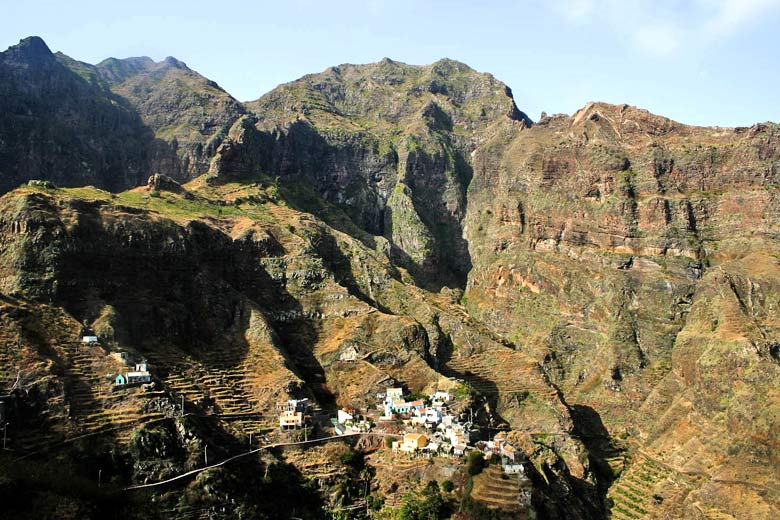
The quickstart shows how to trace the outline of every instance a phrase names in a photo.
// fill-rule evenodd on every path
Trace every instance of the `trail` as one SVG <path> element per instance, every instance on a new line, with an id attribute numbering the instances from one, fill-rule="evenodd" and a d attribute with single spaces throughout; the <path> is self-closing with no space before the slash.
<path id="1" fill-rule="evenodd" d="M 355 437 L 363 436 L 398 437 L 396 434 L 380 433 L 351 433 L 304 441 L 277 443 L 270 444 L 227 458 L 218 463 L 189 471 L 165 480 L 152 483 L 129 486 L 122 489 L 125 491 L 130 491 L 140 489 L 147 489 L 171 483 L 197 474 L 204 471 L 222 466 L 238 459 L 258 453 L 263 450 L 279 447 L 308 445 Z"/>

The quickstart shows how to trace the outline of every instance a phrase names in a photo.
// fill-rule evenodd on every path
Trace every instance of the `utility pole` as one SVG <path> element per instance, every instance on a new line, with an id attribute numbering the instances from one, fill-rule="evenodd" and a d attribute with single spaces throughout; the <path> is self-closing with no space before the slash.
<path id="1" fill-rule="evenodd" d="M 8 422 L 4 422 L 3 433 L 3 450 L 6 450 L 7 436 L 7 427 L 9 423 Z"/>
<path id="2" fill-rule="evenodd" d="M 208 466 L 207 446 L 208 445 L 204 445 L 204 454 L 205 466 Z"/>
<path id="3" fill-rule="evenodd" d="M 252 434 L 250 431 L 249 436 L 249 451 L 251 451 L 252 441 Z"/>
<path id="4" fill-rule="evenodd" d="M 99 489 L 102 485 L 102 469 L 99 469 L 99 474 L 98 485 Z"/>
<path id="5" fill-rule="evenodd" d="M 183 418 L 184 414 L 184 396 L 182 393 L 181 398 L 181 415 Z"/>

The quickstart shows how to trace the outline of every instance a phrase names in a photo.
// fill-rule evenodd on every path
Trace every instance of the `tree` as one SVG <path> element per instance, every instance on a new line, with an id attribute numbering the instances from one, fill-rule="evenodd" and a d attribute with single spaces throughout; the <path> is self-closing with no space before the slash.
<path id="1" fill-rule="evenodd" d="M 486 464 L 485 463 L 484 455 L 480 452 L 475 450 L 469 453 L 467 464 L 467 470 L 469 475 L 472 476 L 478 475 L 484 468 Z"/>
<path id="2" fill-rule="evenodd" d="M 420 494 L 412 490 L 406 494 L 403 505 L 400 509 L 397 516 L 398 520 L 437 520 L 444 517 L 444 500 L 441 495 L 438 483 L 435 481 L 430 481 Z"/>

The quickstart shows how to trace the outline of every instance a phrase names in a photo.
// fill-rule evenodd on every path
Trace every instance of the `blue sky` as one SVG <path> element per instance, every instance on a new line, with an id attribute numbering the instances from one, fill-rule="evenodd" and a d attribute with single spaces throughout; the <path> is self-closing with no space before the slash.
<path id="1" fill-rule="evenodd" d="M 107 57 L 150 56 L 157 60 L 171 54 L 219 84 L 240 100 L 253 100 L 279 84 L 339 63 L 367 63 L 386 57 L 414 64 L 430 63 L 442 57 L 454 58 L 495 76 L 512 87 L 517 104 L 535 120 L 541 111 L 572 113 L 591 100 L 633 104 L 688 124 L 746 126 L 759 121 L 780 121 L 780 0 L 538 0 L 520 1 L 302 0 L 260 1 L 136 0 L 132 3 L 89 0 L 3 0 L 0 45 L 4 48 L 31 34 L 43 37 L 52 49 L 93 64 Z"/>

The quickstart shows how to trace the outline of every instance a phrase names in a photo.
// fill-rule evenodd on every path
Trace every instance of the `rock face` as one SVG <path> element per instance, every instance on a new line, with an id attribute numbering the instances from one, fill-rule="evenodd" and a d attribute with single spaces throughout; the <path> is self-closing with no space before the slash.
<path id="1" fill-rule="evenodd" d="M 107 59 L 94 67 L 98 76 L 106 82 L 114 93 L 124 99 L 137 111 L 145 125 L 154 131 L 155 142 L 151 152 L 150 165 L 151 171 L 164 173 L 178 180 L 188 180 L 206 172 L 211 158 L 232 124 L 244 111 L 244 107 L 214 82 L 191 70 L 181 61 L 169 57 L 157 64 L 149 58 Z"/>
<path id="2" fill-rule="evenodd" d="M 357 225 L 371 234 L 384 236 L 390 241 L 394 261 L 408 269 L 419 284 L 462 284 L 471 266 L 461 224 L 466 209 L 466 193 L 472 174 L 470 156 L 489 126 L 500 120 L 513 121 L 518 127 L 530 126 L 530 120 L 516 108 L 509 89 L 490 75 L 478 73 L 463 64 L 446 59 L 426 67 L 412 66 L 386 59 L 373 65 L 340 65 L 280 87 L 247 106 L 254 116 L 238 121 L 217 154 L 211 170 L 213 181 L 260 173 L 292 183 L 304 182 L 328 201 L 342 207 Z"/>
<path id="3" fill-rule="evenodd" d="M 94 78 L 82 76 L 67 67 L 48 48 L 41 38 L 30 37 L 0 54 L 0 153 L 0 191 L 5 192 L 33 178 L 46 179 L 65 186 L 96 184 L 112 190 L 119 190 L 138 184 L 147 174 L 147 151 L 153 137 L 130 106 Z"/>
<path id="4" fill-rule="evenodd" d="M 108 190 L 119 191 L 140 185 L 152 173 L 162 173 L 180 181 L 188 180 L 207 171 L 210 160 L 232 124 L 244 111 L 243 107 L 216 84 L 191 70 L 173 57 L 156 64 L 150 58 L 108 59 L 95 66 L 77 61 L 61 53 L 53 54 L 39 37 L 30 37 L 0 54 L 0 85 L 2 120 L 0 127 L 0 192 L 5 192 L 31 179 L 45 179 L 64 186 L 95 185 Z"/>
<path id="5" fill-rule="evenodd" d="M 692 473 L 711 481 L 739 480 L 733 474 L 752 475 L 751 508 L 776 511 L 776 500 L 761 497 L 761 481 L 776 479 L 768 454 L 776 441 L 772 434 L 756 434 L 756 424 L 777 426 L 777 419 L 764 400 L 739 399 L 731 388 L 752 389 L 777 383 L 780 372 L 768 349 L 778 340 L 767 303 L 778 296 L 769 280 L 776 269 L 778 125 L 760 124 L 748 129 L 692 128 L 629 106 L 590 104 L 571 117 L 553 116 L 528 129 L 502 128 L 476 152 L 465 227 L 473 265 L 465 295 L 470 313 L 497 329 L 541 362 L 570 405 L 596 410 L 612 435 L 629 436 L 650 456 L 665 463 L 679 475 Z M 738 491 L 725 483 L 684 486 L 671 498 L 673 486 L 666 481 L 656 489 L 668 500 L 640 508 L 694 515 L 695 503 L 705 495 L 719 497 L 715 508 L 742 516 L 746 507 L 725 497 Z M 632 511 L 618 494 L 616 507 Z M 742 415 L 754 418 L 754 425 L 740 424 Z M 633 470 L 630 466 L 626 479 L 636 478 Z M 743 439 L 753 439 L 747 449 Z"/>

